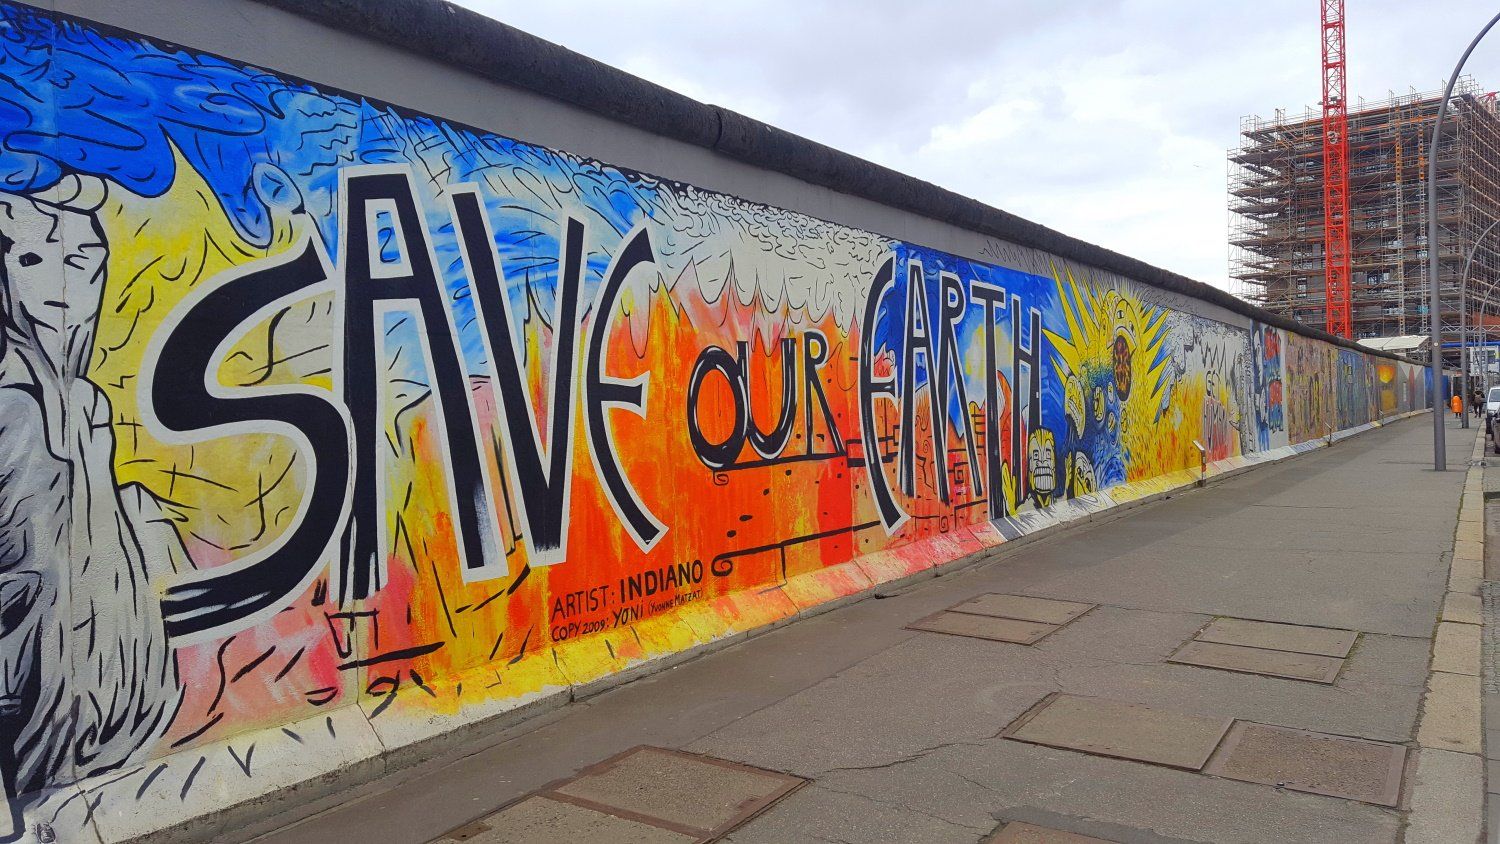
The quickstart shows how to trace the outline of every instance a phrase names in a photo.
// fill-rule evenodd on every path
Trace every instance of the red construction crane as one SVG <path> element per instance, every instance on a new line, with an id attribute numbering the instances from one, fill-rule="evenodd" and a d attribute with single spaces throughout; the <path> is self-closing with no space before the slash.
<path id="1" fill-rule="evenodd" d="M 1349 186 L 1346 93 L 1346 70 L 1344 0 L 1321 0 L 1322 10 L 1321 34 L 1323 79 L 1322 122 L 1324 169 L 1323 193 L 1324 207 L 1326 331 L 1339 336 L 1351 338 L 1351 268 L 1348 191 Z"/>

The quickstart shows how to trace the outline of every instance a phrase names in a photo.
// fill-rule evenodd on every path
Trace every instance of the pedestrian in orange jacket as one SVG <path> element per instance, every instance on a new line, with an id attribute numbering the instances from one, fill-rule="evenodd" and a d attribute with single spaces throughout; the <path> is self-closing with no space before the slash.
<path id="1" fill-rule="evenodd" d="M 1461 417 L 1463 408 L 1463 404 L 1461 396 L 1454 394 L 1450 402 L 1450 406 L 1454 414 L 1455 418 Z"/>

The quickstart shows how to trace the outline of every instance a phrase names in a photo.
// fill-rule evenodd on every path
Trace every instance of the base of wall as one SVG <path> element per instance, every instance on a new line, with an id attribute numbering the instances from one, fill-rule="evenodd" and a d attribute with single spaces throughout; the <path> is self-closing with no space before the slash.
<path id="1" fill-rule="evenodd" d="M 918 582 L 1011 554 L 1038 540 L 1078 524 L 1117 518 L 1131 509 L 1302 454 L 1427 411 L 1421 409 L 1334 433 L 1326 438 L 1208 463 L 1201 472 L 1183 470 L 1055 504 L 1048 509 L 970 526 L 790 578 L 778 586 L 741 592 L 682 606 L 631 625 L 534 652 L 505 667 L 502 699 L 494 696 L 498 675 L 485 665 L 430 687 L 427 693 L 362 699 L 358 706 L 344 706 L 295 723 L 278 725 L 170 754 L 129 769 L 97 776 L 50 793 L 26 809 L 23 841 L 49 842 L 52 828 L 88 830 L 100 844 L 191 844 L 280 827 L 317 812 L 317 802 L 463 746 L 488 747 L 502 730 L 559 707 L 809 617 L 868 598 L 888 596 Z"/>

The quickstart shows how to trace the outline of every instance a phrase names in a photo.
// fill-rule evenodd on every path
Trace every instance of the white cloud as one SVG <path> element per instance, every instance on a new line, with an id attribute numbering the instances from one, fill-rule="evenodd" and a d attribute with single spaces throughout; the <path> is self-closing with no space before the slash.
<path id="1" fill-rule="evenodd" d="M 1195 0 L 979 0 L 962 3 L 812 0 L 647 0 L 627 5 L 586 0 L 540 3 L 515 0 L 458 0 L 472 9 L 699 99 L 715 103 L 935 183 L 1068 233 L 1212 284 L 1227 286 L 1226 150 L 1236 145 L 1240 116 L 1283 108 L 1298 114 L 1321 97 L 1317 5 L 1300 0 L 1212 3 Z M 1401 0 L 1348 0 L 1350 98 L 1381 99 L 1389 90 L 1438 89 L 1463 47 L 1495 10 L 1479 0 L 1424 4 Z M 1500 34 L 1477 51 L 1468 70 L 1483 84 L 1500 86 Z"/>

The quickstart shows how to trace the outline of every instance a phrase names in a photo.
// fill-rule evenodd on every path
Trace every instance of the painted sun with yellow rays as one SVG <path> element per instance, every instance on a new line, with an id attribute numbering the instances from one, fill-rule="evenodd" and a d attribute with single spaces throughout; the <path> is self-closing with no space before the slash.
<path id="1" fill-rule="evenodd" d="M 1044 330 L 1064 389 L 1064 407 L 1068 428 L 1064 459 L 1069 494 L 1085 495 L 1103 486 L 1146 477 L 1156 472 L 1150 442 L 1169 396 L 1166 311 L 1146 305 L 1129 291 L 1075 278 L 1072 271 L 1051 266 L 1067 331 Z"/>

